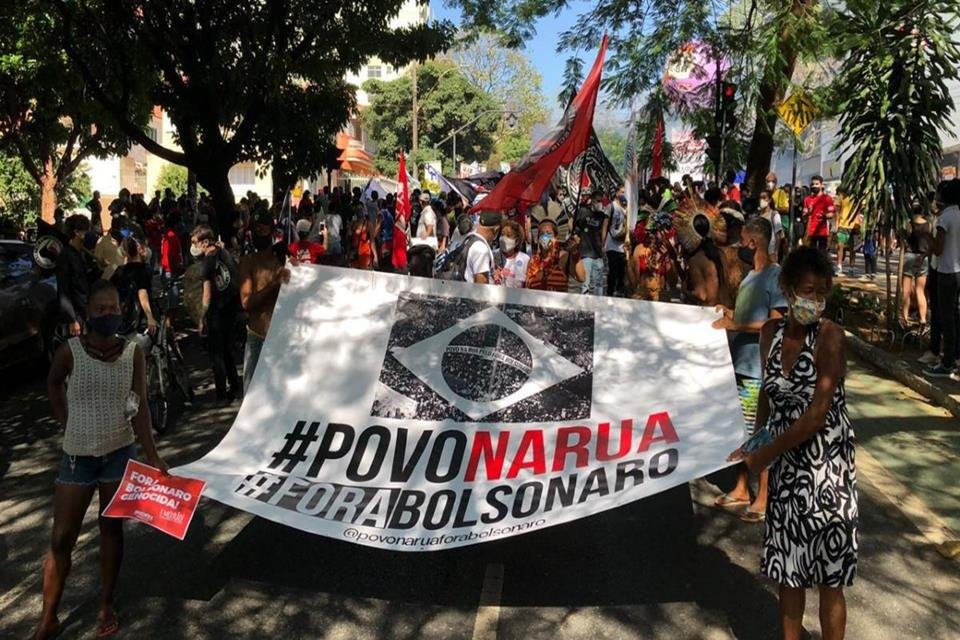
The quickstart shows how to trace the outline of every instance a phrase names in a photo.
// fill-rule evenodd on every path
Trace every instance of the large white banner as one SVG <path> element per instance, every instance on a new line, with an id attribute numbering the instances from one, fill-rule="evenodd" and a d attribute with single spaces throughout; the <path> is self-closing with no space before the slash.
<path id="1" fill-rule="evenodd" d="M 743 441 L 745 433 L 725 332 L 712 329 L 713 311 L 697 307 L 511 289 L 325 267 L 301 266 L 282 289 L 252 384 L 231 430 L 213 452 L 175 472 L 207 481 L 206 496 L 252 513 L 306 531 L 376 547 L 406 551 L 438 550 L 492 540 L 548 527 L 624 505 L 724 467 L 726 455 Z"/>

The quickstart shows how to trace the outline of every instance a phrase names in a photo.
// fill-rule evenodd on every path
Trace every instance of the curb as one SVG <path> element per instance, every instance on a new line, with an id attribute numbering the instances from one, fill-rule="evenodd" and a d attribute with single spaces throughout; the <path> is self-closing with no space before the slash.
<path id="1" fill-rule="evenodd" d="M 853 351 L 870 365 L 890 375 L 899 382 L 909 388 L 949 411 L 955 417 L 960 418 L 960 401 L 922 376 L 916 374 L 901 360 L 870 344 L 848 331 L 844 330 L 847 341 L 851 346 Z"/>

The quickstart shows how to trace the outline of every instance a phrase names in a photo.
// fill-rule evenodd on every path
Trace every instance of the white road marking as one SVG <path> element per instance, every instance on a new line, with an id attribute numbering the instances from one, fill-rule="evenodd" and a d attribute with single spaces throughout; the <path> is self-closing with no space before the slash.
<path id="1" fill-rule="evenodd" d="M 480 595 L 472 640 L 496 640 L 500 611 L 500 605 L 504 576 L 504 568 L 502 564 L 489 564 L 486 568 Z"/>

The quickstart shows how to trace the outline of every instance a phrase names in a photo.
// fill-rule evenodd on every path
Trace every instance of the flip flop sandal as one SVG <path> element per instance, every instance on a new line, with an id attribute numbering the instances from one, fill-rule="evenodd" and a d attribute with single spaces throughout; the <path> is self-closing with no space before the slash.
<path id="1" fill-rule="evenodd" d="M 98 625 L 97 638 L 106 638 L 115 636 L 118 632 L 119 628 L 119 624 L 115 615 L 107 621 Z"/>
<path id="2" fill-rule="evenodd" d="M 765 512 L 758 512 L 747 509 L 741 513 L 739 517 L 742 521 L 750 523 L 761 523 L 765 521 Z"/>
<path id="3" fill-rule="evenodd" d="M 715 500 L 714 505 L 715 507 L 726 508 L 733 508 L 751 504 L 749 500 L 735 498 L 726 493 L 724 493 Z"/>

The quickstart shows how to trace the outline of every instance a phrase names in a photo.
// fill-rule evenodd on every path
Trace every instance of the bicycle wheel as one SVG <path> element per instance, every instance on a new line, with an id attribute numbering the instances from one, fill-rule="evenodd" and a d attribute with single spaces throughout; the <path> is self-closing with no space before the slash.
<path id="1" fill-rule="evenodd" d="M 160 369 L 155 359 L 151 357 L 148 363 L 147 380 L 148 407 L 150 412 L 153 429 L 159 434 L 165 433 L 169 426 L 169 406 L 163 386 Z"/>
<path id="2" fill-rule="evenodd" d="M 168 353 L 168 367 L 171 374 L 171 380 L 181 394 L 183 398 L 191 403 L 195 403 L 195 395 L 190 383 L 188 373 L 182 362 L 177 359 L 174 355 Z"/>
<path id="3" fill-rule="evenodd" d="M 195 395 L 190 383 L 189 374 L 187 367 L 172 330 L 165 330 L 163 343 L 167 359 L 168 371 L 173 383 L 181 393 L 185 399 L 191 403 L 195 403 Z"/>

